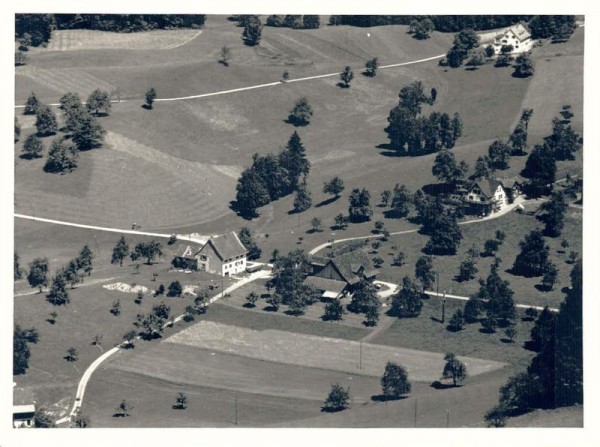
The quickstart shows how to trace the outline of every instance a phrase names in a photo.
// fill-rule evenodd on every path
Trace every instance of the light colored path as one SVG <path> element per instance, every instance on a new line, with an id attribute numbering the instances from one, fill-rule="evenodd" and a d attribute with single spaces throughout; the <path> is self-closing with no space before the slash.
<path id="1" fill-rule="evenodd" d="M 82 405 L 87 385 L 94 371 L 107 359 L 123 348 L 124 343 L 114 347 L 96 359 L 86 370 L 80 380 L 77 390 L 74 403 L 71 412 L 66 416 L 57 421 L 56 424 L 59 425 L 70 422 L 80 409 Z M 271 274 L 270 270 L 261 270 L 251 274 L 209 299 L 205 306 L 213 303 L 226 294 L 228 294 L 240 287 L 258 279 L 266 278 Z M 184 313 L 165 324 L 163 328 L 181 321 L 184 317 Z M 140 339 L 139 335 L 136 340 Z"/>
<path id="2" fill-rule="evenodd" d="M 336 76 L 339 76 L 339 72 L 331 73 L 287 80 L 287 82 L 279 81 L 227 90 L 209 93 L 188 96 L 167 98 L 157 98 L 154 102 L 169 102 L 203 98 L 208 97 L 229 94 L 233 93 L 277 86 L 295 82 L 302 82 Z M 411 65 L 440 59 L 446 55 L 444 54 L 439 55 L 413 61 L 380 66 L 379 69 L 386 69 Z M 127 100 L 123 99 L 119 101 L 113 100 L 112 103 L 138 101 L 138 99 L 134 100 Z M 25 105 L 16 105 L 15 108 L 20 109 L 25 107 Z M 58 106 L 61 104 L 55 103 L 49 104 L 49 106 Z"/>
<path id="3" fill-rule="evenodd" d="M 13 217 L 18 218 L 60 225 L 94 230 L 126 234 L 132 234 L 155 237 L 166 238 L 170 238 L 172 234 L 159 233 L 145 232 L 136 230 L 132 230 L 113 228 L 81 224 L 76 223 L 43 218 L 15 213 Z M 202 244 L 206 243 L 207 238 L 189 236 L 177 234 L 177 240 L 183 240 Z"/>
<path id="4" fill-rule="evenodd" d="M 518 308 L 525 309 L 532 308 L 541 311 L 545 308 L 544 307 L 525 304 L 514 304 Z M 464 301 L 468 301 L 470 299 L 469 297 L 447 294 L 445 296 L 447 299 L 451 299 Z M 425 293 L 431 296 L 435 296 L 442 297 L 444 296 L 442 293 L 437 293 L 433 291 L 425 291 Z M 558 308 L 550 308 L 549 306 L 549 310 L 553 312 L 558 312 Z"/>
<path id="5" fill-rule="evenodd" d="M 508 205 L 502 210 L 484 217 L 461 222 L 457 223 L 460 225 L 465 225 L 482 222 L 498 218 L 516 209 L 519 204 L 522 204 L 534 202 L 536 200 L 527 201 L 520 197 L 512 204 Z M 382 234 L 352 237 L 334 240 L 332 244 L 336 244 L 349 241 L 367 239 L 380 239 L 384 237 L 383 233 Z M 309 255 L 314 255 L 323 249 L 332 245 L 331 243 L 327 242 L 316 247 L 309 251 Z M 405 230 L 390 233 L 391 236 L 396 235 L 400 235 L 418 232 L 419 229 L 413 229 L 409 230 Z"/>

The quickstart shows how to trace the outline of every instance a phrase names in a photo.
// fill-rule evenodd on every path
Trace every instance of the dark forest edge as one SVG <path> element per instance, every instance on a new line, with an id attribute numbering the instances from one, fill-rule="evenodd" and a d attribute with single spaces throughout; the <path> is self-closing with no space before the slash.
<path id="1" fill-rule="evenodd" d="M 21 39 L 27 37 L 29 41 L 25 45 L 34 46 L 39 46 L 49 41 L 52 30 L 77 29 L 85 29 L 116 32 L 135 32 L 162 29 L 201 28 L 204 24 L 207 15 L 199 14 L 131 14 L 127 15 L 123 14 L 15 14 L 15 31 L 16 37 Z"/>

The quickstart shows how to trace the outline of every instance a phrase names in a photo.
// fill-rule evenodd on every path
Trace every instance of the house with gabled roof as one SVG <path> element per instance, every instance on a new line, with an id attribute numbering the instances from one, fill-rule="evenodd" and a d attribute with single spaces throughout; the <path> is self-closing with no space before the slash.
<path id="1" fill-rule="evenodd" d="M 312 264 L 314 270 L 312 275 L 307 277 L 304 284 L 313 286 L 322 292 L 322 298 L 329 299 L 334 299 L 342 297 L 344 293 L 351 293 L 360 281 L 365 280 L 372 281 L 379 274 L 379 270 L 375 269 L 368 255 L 363 250 L 356 250 L 331 258 L 316 258 Z"/>
<path id="2" fill-rule="evenodd" d="M 501 181 L 493 179 L 485 179 L 472 182 L 463 195 L 462 199 L 465 206 L 465 211 L 470 214 L 485 215 L 501 210 L 508 203 L 505 189 Z"/>
<path id="3" fill-rule="evenodd" d="M 248 251 L 239 239 L 236 233 L 232 232 L 220 235 L 212 236 L 201 248 L 192 244 L 181 244 L 178 248 L 176 253 L 172 261 L 172 267 L 180 269 L 205 271 L 218 274 L 224 276 L 228 276 L 246 271 L 247 255 Z"/>
<path id="4" fill-rule="evenodd" d="M 502 47 L 508 46 L 512 46 L 511 54 L 516 54 L 530 51 L 533 46 L 534 42 L 531 38 L 531 34 L 523 24 L 520 23 L 504 30 L 496 36 L 492 45 L 496 55 L 501 54 Z"/>
<path id="5" fill-rule="evenodd" d="M 228 276 L 240 273 L 246 270 L 247 255 L 248 251 L 242 243 L 236 233 L 232 231 L 233 232 L 211 237 L 204 246 L 200 249 L 196 255 L 198 266 L 198 270 L 214 273 L 224 276 Z"/>
<path id="6" fill-rule="evenodd" d="M 36 410 L 33 393 L 30 389 L 18 387 L 15 386 L 13 393 L 13 428 L 30 428 L 34 426 L 34 418 Z"/>

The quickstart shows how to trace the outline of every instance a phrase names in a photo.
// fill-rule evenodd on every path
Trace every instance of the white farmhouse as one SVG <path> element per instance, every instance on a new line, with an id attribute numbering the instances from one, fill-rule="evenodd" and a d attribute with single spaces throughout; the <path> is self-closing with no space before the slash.
<path id="1" fill-rule="evenodd" d="M 200 247 L 194 245 L 186 244 L 180 245 L 172 261 L 172 267 L 179 269 L 204 271 L 224 276 L 234 275 L 245 271 L 247 266 L 247 255 L 248 251 L 239 239 L 236 233 L 232 232 L 211 237 L 204 246 Z"/>
<path id="2" fill-rule="evenodd" d="M 467 188 L 463 196 L 463 201 L 467 207 L 468 211 L 473 214 L 484 215 L 499 211 L 508 203 L 507 193 L 502 183 L 497 180 L 487 179 L 474 182 Z"/>
<path id="3" fill-rule="evenodd" d="M 534 42 L 531 38 L 531 33 L 521 23 L 504 30 L 501 34 L 496 36 L 492 45 L 496 55 L 500 54 L 503 46 L 512 46 L 511 54 L 516 54 L 530 51 L 533 46 Z"/>

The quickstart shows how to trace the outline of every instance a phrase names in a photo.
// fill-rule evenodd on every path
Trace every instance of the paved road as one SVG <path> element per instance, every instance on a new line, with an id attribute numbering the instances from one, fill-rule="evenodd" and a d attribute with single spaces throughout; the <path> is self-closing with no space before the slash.
<path id="1" fill-rule="evenodd" d="M 168 102 L 189 100 L 229 94 L 263 88 L 267 88 L 284 85 L 287 83 L 299 82 L 303 82 L 330 77 L 339 76 L 339 72 L 331 73 L 300 78 L 290 79 L 285 82 L 278 80 L 278 81 L 233 89 L 215 92 L 180 97 L 164 98 L 157 98 L 154 102 Z M 412 61 L 380 66 L 379 69 L 386 69 L 405 66 L 412 65 L 444 58 L 446 54 L 439 55 Z M 131 100 L 123 99 L 121 100 L 112 100 L 111 103 L 139 102 L 139 99 L 133 99 Z M 17 110 L 25 107 L 25 105 L 14 105 Z M 59 106 L 59 103 L 46 104 L 52 106 Z M 355 67 L 355 69 L 359 69 L 359 67 Z"/>
<path id="2" fill-rule="evenodd" d="M 86 370 L 80 380 L 71 412 L 66 416 L 55 422 L 58 425 L 69 423 L 78 412 L 82 406 L 87 385 L 92 375 L 95 371 L 103 362 L 123 348 L 123 343 L 109 350 L 96 359 Z M 271 274 L 271 270 L 261 270 L 251 274 L 232 285 L 223 291 L 217 294 L 208 300 L 206 307 L 219 299 L 224 295 L 229 293 L 244 285 L 261 278 L 266 278 Z M 174 324 L 184 319 L 183 313 L 162 327 L 166 327 L 171 324 Z M 140 339 L 139 335 L 136 340 Z"/>
<path id="3" fill-rule="evenodd" d="M 498 218 L 514 210 L 521 204 L 534 202 L 535 200 L 526 201 L 521 197 L 516 199 L 514 203 L 506 206 L 505 208 L 500 211 L 484 217 L 461 222 L 457 223 L 460 225 L 465 225 L 482 222 Z M 352 237 L 334 240 L 332 244 L 337 244 L 343 242 L 366 239 L 380 239 L 385 236 L 382 234 L 370 234 L 372 235 Z M 316 247 L 309 251 L 310 256 L 317 253 L 321 250 L 332 245 L 328 241 Z M 418 232 L 419 229 L 413 229 L 407 230 L 392 232 L 389 235 L 400 235 Z"/>
<path id="4" fill-rule="evenodd" d="M 123 229 L 97 226 L 81 224 L 70 222 L 44 218 L 33 216 L 15 213 L 13 217 L 18 218 L 54 224 L 95 230 L 109 232 L 128 234 L 132 234 L 148 236 L 164 238 L 170 238 L 172 234 L 146 232 L 135 230 Z M 205 244 L 208 238 L 201 237 L 197 238 L 195 237 L 177 234 L 177 240 L 184 240 L 201 244 Z"/>

